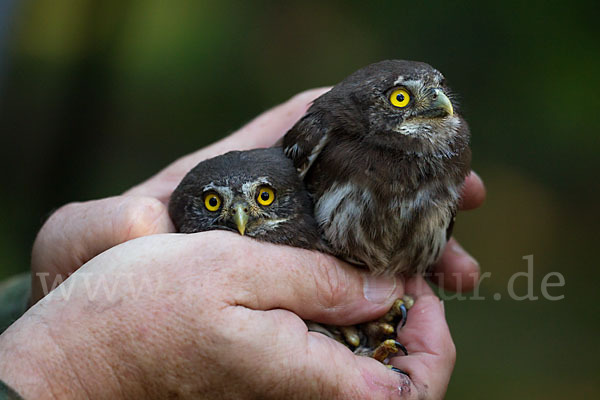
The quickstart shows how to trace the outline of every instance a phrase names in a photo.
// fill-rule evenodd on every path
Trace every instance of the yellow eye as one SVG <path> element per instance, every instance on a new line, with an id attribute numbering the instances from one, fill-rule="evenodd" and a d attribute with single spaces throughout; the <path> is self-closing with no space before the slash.
<path id="1" fill-rule="evenodd" d="M 210 193 L 204 196 L 204 202 L 206 209 L 213 212 L 219 210 L 219 209 L 221 205 L 221 200 L 219 196 L 214 193 Z"/>
<path id="2" fill-rule="evenodd" d="M 257 198 L 258 203 L 263 206 L 268 206 L 272 204 L 275 199 L 275 194 L 274 192 L 271 188 L 264 186 L 259 189 L 258 193 Z"/>
<path id="3" fill-rule="evenodd" d="M 410 101 L 410 96 L 408 92 L 406 90 L 402 89 L 395 89 L 391 94 L 389 99 L 392 105 L 402 108 L 408 105 Z"/>

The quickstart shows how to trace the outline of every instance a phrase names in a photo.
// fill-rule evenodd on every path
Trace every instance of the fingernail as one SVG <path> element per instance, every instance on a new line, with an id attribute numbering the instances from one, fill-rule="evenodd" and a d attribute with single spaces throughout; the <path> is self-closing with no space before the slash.
<path id="1" fill-rule="evenodd" d="M 479 268 L 479 263 L 468 253 L 455 241 L 450 245 L 450 249 L 455 255 L 466 258 L 473 264 L 477 267 Z"/>
<path id="2" fill-rule="evenodd" d="M 396 286 L 397 286 L 395 277 L 389 277 L 366 275 L 363 282 L 363 293 L 365 298 L 372 303 L 382 304 L 386 303 L 391 299 L 395 292 Z"/>
<path id="3" fill-rule="evenodd" d="M 440 305 L 443 313 L 445 316 L 445 304 L 443 300 L 440 300 Z"/>

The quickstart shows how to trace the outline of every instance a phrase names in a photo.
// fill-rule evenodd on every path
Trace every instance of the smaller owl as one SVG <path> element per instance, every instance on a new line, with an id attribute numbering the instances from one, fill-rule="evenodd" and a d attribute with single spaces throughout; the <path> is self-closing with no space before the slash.
<path id="1" fill-rule="evenodd" d="M 235 151 L 201 162 L 187 174 L 172 194 L 169 206 L 169 213 L 177 230 L 183 233 L 189 233 L 220 229 L 236 232 L 263 241 L 314 250 L 321 240 L 313 215 L 312 202 L 291 161 L 285 156 L 280 148 L 270 148 L 245 151 Z"/>

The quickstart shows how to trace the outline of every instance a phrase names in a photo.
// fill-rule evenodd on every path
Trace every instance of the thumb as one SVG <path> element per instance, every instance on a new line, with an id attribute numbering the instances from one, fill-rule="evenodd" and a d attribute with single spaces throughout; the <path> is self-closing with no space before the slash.
<path id="1" fill-rule="evenodd" d="M 256 310 L 286 309 L 305 319 L 337 325 L 348 325 L 376 318 L 384 314 L 403 293 L 403 283 L 398 277 L 374 277 L 365 271 L 330 256 L 318 252 L 249 240 L 236 234 L 220 231 L 213 231 L 185 236 L 191 241 L 203 243 L 207 248 L 201 253 L 206 256 L 200 261 L 205 265 L 213 265 L 225 259 L 227 267 L 221 270 L 223 284 L 236 290 L 235 304 Z M 197 257 L 199 247 L 195 244 L 190 247 L 190 257 Z"/>
<path id="2" fill-rule="evenodd" d="M 173 232 L 174 228 L 169 218 L 166 206 L 158 200 L 147 197 L 132 197 L 119 196 L 79 203 L 71 203 L 62 207 L 50 216 L 36 237 L 32 252 L 32 305 L 48 293 L 48 286 L 55 286 L 55 280 L 61 282 L 82 265 L 92 258 L 110 248 L 124 242 L 139 237 L 159 233 Z M 59 280 L 57 275 L 61 275 Z"/>

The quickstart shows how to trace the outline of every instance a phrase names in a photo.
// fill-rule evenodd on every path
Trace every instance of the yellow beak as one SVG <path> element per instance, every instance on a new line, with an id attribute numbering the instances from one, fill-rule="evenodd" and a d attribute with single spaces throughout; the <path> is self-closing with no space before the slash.
<path id="1" fill-rule="evenodd" d="M 431 104 L 431 109 L 441 109 L 445 111 L 449 116 L 453 116 L 453 107 L 451 102 L 449 99 L 441 89 L 434 89 L 433 100 Z"/>
<path id="2" fill-rule="evenodd" d="M 234 206 L 234 220 L 238 230 L 241 235 L 244 235 L 247 223 L 249 218 L 248 213 L 248 206 L 243 203 L 239 203 Z"/>

